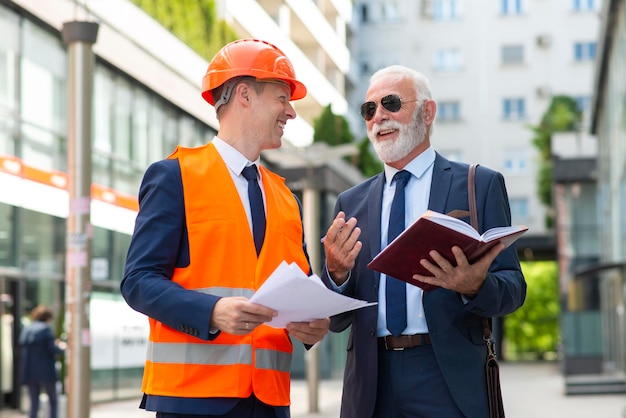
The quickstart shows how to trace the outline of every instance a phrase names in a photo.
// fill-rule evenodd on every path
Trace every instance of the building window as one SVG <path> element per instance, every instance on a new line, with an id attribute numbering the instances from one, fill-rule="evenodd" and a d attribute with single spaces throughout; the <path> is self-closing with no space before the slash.
<path id="1" fill-rule="evenodd" d="M 460 121 L 461 117 L 460 104 L 458 101 L 443 101 L 438 103 L 437 104 L 437 121 L 442 122 L 456 122 Z"/>
<path id="2" fill-rule="evenodd" d="M 503 151 L 503 172 L 508 175 L 514 175 L 527 174 L 529 165 L 528 162 L 527 150 L 523 148 L 513 148 L 511 149 L 507 149 Z"/>
<path id="3" fill-rule="evenodd" d="M 361 4 L 359 10 L 360 8 L 360 12 L 361 22 L 364 23 L 368 23 L 369 21 L 368 5 L 366 4 Z"/>
<path id="4" fill-rule="evenodd" d="M 510 210 L 511 208 L 512 223 L 515 224 L 525 223 L 525 222 L 529 217 L 529 206 L 527 198 L 523 197 L 524 198 L 509 198 Z"/>
<path id="5" fill-rule="evenodd" d="M 579 111 L 584 112 L 588 111 L 590 107 L 591 100 L 590 96 L 586 95 L 588 96 L 575 96 L 574 99 L 576 101 L 577 107 Z"/>
<path id="6" fill-rule="evenodd" d="M 574 57 L 575 61 L 594 61 L 596 54 L 596 42 L 576 42 L 574 45 Z"/>
<path id="7" fill-rule="evenodd" d="M 435 61 L 434 65 L 436 71 L 445 72 L 453 72 L 461 70 L 461 54 L 459 50 L 453 49 L 443 49 L 435 52 Z"/>
<path id="8" fill-rule="evenodd" d="M 384 22 L 396 22 L 399 20 L 399 16 L 397 4 L 393 2 L 385 1 L 381 6 L 381 20 Z"/>
<path id="9" fill-rule="evenodd" d="M 501 0 L 501 13 L 504 15 L 517 15 L 522 14 L 523 10 L 524 4 L 523 0 Z"/>
<path id="10" fill-rule="evenodd" d="M 525 118 L 525 102 L 523 98 L 504 98 L 503 101 L 503 119 L 508 120 L 519 120 Z"/>
<path id="11" fill-rule="evenodd" d="M 433 0 L 433 19 L 437 21 L 455 20 L 459 18 L 460 14 L 460 10 L 461 4 L 460 0 Z"/>
<path id="12" fill-rule="evenodd" d="M 501 56 L 502 64 L 507 65 L 519 64 L 523 64 L 524 60 L 524 50 L 523 46 L 519 45 L 512 45 L 508 46 L 503 46 L 501 49 Z"/>
<path id="13" fill-rule="evenodd" d="M 597 3 L 599 3 L 595 0 L 572 0 L 572 2 L 573 10 L 577 12 L 584 11 L 595 11 L 597 7 Z"/>

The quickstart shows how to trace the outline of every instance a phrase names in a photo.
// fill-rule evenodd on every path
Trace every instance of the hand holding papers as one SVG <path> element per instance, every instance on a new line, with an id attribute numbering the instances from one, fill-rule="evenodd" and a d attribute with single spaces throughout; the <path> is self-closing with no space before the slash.
<path id="1" fill-rule="evenodd" d="M 252 302 L 277 310 L 279 314 L 266 324 L 276 328 L 284 328 L 289 322 L 306 322 L 335 315 L 344 312 L 377 304 L 363 301 L 344 296 L 329 289 L 325 286 L 319 277 L 315 275 L 308 277 L 295 263 L 289 264 L 283 261 L 249 300 Z"/>

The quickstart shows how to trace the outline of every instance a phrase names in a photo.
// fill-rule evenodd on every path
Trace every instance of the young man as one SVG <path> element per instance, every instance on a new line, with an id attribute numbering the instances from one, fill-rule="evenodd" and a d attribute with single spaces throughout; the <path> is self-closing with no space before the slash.
<path id="1" fill-rule="evenodd" d="M 154 163 L 146 172 L 139 194 L 140 208 L 128 254 L 124 279 L 121 285 L 122 294 L 131 307 L 149 316 L 151 332 L 143 382 L 144 397 L 141 406 L 162 418 L 187 417 L 225 417 L 274 418 L 289 417 L 290 388 L 289 373 L 292 350 L 289 335 L 309 345 L 319 342 L 328 331 L 329 319 L 289 324 L 286 330 L 262 325 L 277 314 L 272 309 L 252 303 L 247 300 L 282 261 L 295 262 L 304 272 L 310 272 L 298 202 L 281 177 L 258 165 L 261 150 L 280 147 L 285 124 L 297 116 L 290 102 L 306 96 L 306 87 L 297 80 L 289 59 L 275 46 L 259 40 L 246 39 L 227 44 L 211 61 L 203 81 L 203 97 L 215 107 L 220 126 L 217 138 L 199 148 L 178 147 L 168 159 Z"/>
<path id="2" fill-rule="evenodd" d="M 436 253 L 431 255 L 436 263 L 422 262 L 433 275 L 427 276 L 414 275 L 417 280 L 440 287 L 429 292 L 368 269 L 366 265 L 391 239 L 428 209 L 443 213 L 455 210 L 468 210 L 468 164 L 449 161 L 435 152 L 430 143 L 436 108 L 427 79 L 420 73 L 402 66 L 393 66 L 381 70 L 372 76 L 361 114 L 366 122 L 368 135 L 379 157 L 384 163 L 384 171 L 340 195 L 335 206 L 336 217 L 327 233 L 325 242 L 326 268 L 323 277 L 329 287 L 355 298 L 378 302 L 377 307 L 361 309 L 331 318 L 331 331 L 339 332 L 351 326 L 345 372 L 341 418 L 370 418 L 422 417 L 471 418 L 488 417 L 485 366 L 487 352 L 482 330 L 482 318 L 505 315 L 514 311 L 524 303 L 526 287 L 515 248 L 503 249 L 502 243 L 472 265 L 458 247 L 453 248 L 456 259 L 456 267 Z M 504 180 L 501 174 L 480 165 L 475 178 L 479 223 L 482 230 L 510 224 L 510 212 Z"/>

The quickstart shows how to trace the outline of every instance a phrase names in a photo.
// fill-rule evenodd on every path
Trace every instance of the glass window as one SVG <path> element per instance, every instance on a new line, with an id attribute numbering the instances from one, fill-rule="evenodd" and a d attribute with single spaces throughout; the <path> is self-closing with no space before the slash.
<path id="1" fill-rule="evenodd" d="M 15 253 L 15 249 L 14 245 L 16 232 L 15 230 L 15 213 L 16 207 L 2 203 L 0 203 L 0 266 L 16 266 Z"/>
<path id="2" fill-rule="evenodd" d="M 22 126 L 22 158 L 27 164 L 41 169 L 67 171 L 67 158 L 66 151 L 67 142 L 64 137 L 45 129 L 25 123 Z"/>
<path id="3" fill-rule="evenodd" d="M 459 71 L 461 68 L 461 54 L 459 50 L 453 49 L 443 49 L 435 52 L 435 70 L 443 72 L 448 72 Z"/>
<path id="4" fill-rule="evenodd" d="M 511 148 L 503 151 L 504 155 L 503 162 L 503 169 L 504 173 L 508 175 L 519 174 L 526 174 L 528 170 L 528 162 L 527 149 L 523 148 Z"/>
<path id="5" fill-rule="evenodd" d="M 506 120 L 517 120 L 525 118 L 525 100 L 522 98 L 504 98 L 503 101 L 503 118 Z"/>
<path id="6" fill-rule="evenodd" d="M 33 278 L 62 280 L 64 278 L 66 223 L 65 219 L 21 208 L 22 219 L 20 236 L 21 242 L 20 250 L 21 266 L 29 277 Z"/>
<path id="7" fill-rule="evenodd" d="M 126 161 L 131 161 L 132 152 L 131 145 L 131 130 L 132 98 L 131 87 L 129 83 L 121 77 L 117 77 L 115 81 L 115 104 L 113 112 L 113 152 L 117 158 Z"/>
<path id="8" fill-rule="evenodd" d="M 16 154 L 15 133 L 16 127 L 16 123 L 13 117 L 0 112 L 0 154 L 15 156 Z"/>
<path id="9" fill-rule="evenodd" d="M 148 149 L 150 130 L 149 122 L 150 122 L 149 112 L 150 108 L 150 101 L 147 93 L 142 89 L 136 88 L 134 92 L 133 108 L 132 113 L 132 124 L 131 147 L 133 152 L 132 161 L 142 167 L 147 166 L 149 160 L 148 155 Z"/>
<path id="10" fill-rule="evenodd" d="M 163 159 L 169 154 L 164 151 L 165 129 L 165 113 L 164 108 L 160 105 L 164 103 L 159 100 L 155 100 L 149 115 L 150 117 L 150 139 L 148 145 L 148 158 L 150 163 Z M 170 153 L 173 150 L 169 150 Z"/>
<path id="11" fill-rule="evenodd" d="M 593 0 L 572 0 L 572 6 L 574 11 L 595 11 L 598 5 L 599 1 Z"/>
<path id="12" fill-rule="evenodd" d="M 113 73 L 100 65 L 97 64 L 94 77 L 94 98 L 93 107 L 94 111 L 93 120 L 93 137 L 94 151 L 109 154 L 112 150 L 112 129 L 113 113 L 115 106 Z"/>
<path id="13" fill-rule="evenodd" d="M 16 76 L 18 43 L 19 37 L 19 24 L 18 17 L 7 9 L 0 5 L 0 28 L 2 28 L 2 36 L 0 36 L 0 109 L 4 108 L 11 111 L 16 110 L 16 92 L 17 80 Z"/>
<path id="14" fill-rule="evenodd" d="M 582 96 L 575 96 L 574 99 L 576 101 L 578 109 L 582 112 L 585 112 L 589 110 L 591 102 L 591 100 L 590 96 L 586 95 Z"/>
<path id="15" fill-rule="evenodd" d="M 512 224 L 516 224 L 525 223 L 529 216 L 529 208 L 528 199 L 524 197 L 519 198 L 509 198 L 512 220 Z"/>
<path id="16" fill-rule="evenodd" d="M 66 78 L 67 71 L 66 64 L 66 53 L 59 39 L 25 20 L 23 33 L 24 43 L 22 65 L 21 89 L 22 115 L 24 120 L 46 129 L 58 132 L 66 132 L 67 97 Z"/>
<path id="17" fill-rule="evenodd" d="M 460 121 L 461 117 L 460 103 L 457 101 L 442 101 L 437 104 L 437 121 L 442 122 L 449 122 Z"/>
<path id="18" fill-rule="evenodd" d="M 359 8 L 360 12 L 361 21 L 362 23 L 366 23 L 369 22 L 368 4 L 361 4 Z"/>
<path id="19" fill-rule="evenodd" d="M 389 22 L 395 22 L 399 20 L 399 15 L 398 11 L 397 4 L 393 2 L 385 1 L 381 6 L 381 11 L 382 21 Z"/>
<path id="20" fill-rule="evenodd" d="M 594 61 L 596 54 L 596 42 L 576 42 L 574 45 L 574 61 Z"/>
<path id="21" fill-rule="evenodd" d="M 433 19 L 440 21 L 451 20 L 455 20 L 459 18 L 460 14 L 460 8 L 461 4 L 460 0 L 435 0 L 433 3 Z"/>
<path id="22" fill-rule="evenodd" d="M 20 93 L 21 97 L 22 133 L 24 135 L 23 160 L 28 164 L 42 168 L 64 170 L 66 156 L 61 155 L 63 138 L 67 128 L 67 95 L 66 72 L 66 54 L 59 40 L 47 32 L 31 23 L 25 20 L 23 35 L 24 43 L 21 73 Z"/>
<path id="23" fill-rule="evenodd" d="M 501 54 L 502 64 L 522 64 L 524 61 L 524 50 L 523 46 L 519 45 L 512 45 L 508 46 L 503 46 L 501 50 Z"/>
<path id="24" fill-rule="evenodd" d="M 504 15 L 517 15 L 522 14 L 524 5 L 522 0 L 501 0 L 501 13 Z"/>

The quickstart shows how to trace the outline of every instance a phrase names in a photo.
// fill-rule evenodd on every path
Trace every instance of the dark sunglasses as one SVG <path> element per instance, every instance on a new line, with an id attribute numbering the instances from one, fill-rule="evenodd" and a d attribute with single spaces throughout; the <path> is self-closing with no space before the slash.
<path id="1" fill-rule="evenodd" d="M 401 108 L 403 103 L 412 102 L 418 101 L 420 99 L 406 100 L 402 100 L 400 96 L 396 94 L 391 94 L 382 98 L 380 102 L 383 108 L 391 112 L 398 112 Z M 365 121 L 371 120 L 374 116 L 376 112 L 377 107 L 377 103 L 373 101 L 369 101 L 362 104 L 360 108 L 360 113 L 362 117 Z"/>

